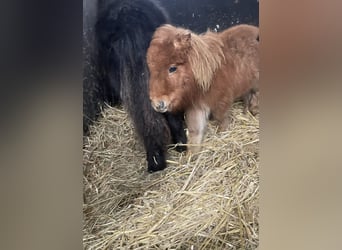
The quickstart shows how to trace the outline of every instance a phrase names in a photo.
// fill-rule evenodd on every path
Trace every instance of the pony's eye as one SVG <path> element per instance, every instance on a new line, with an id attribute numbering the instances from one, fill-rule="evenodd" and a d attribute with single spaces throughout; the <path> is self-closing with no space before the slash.
<path id="1" fill-rule="evenodd" d="M 177 69 L 177 67 L 175 66 L 171 66 L 169 69 L 169 73 L 172 73 L 176 71 Z"/>

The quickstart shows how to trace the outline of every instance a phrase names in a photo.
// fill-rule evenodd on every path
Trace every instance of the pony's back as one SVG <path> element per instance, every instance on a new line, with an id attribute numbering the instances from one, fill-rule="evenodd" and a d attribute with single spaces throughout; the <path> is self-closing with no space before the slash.
<path id="1" fill-rule="evenodd" d="M 258 53 L 259 47 L 259 28 L 251 25 L 242 24 L 240 25 L 234 26 L 218 34 L 223 41 L 225 48 L 226 46 L 225 53 L 226 55 L 229 54 L 228 56 L 239 57 L 246 56 L 251 57 L 250 63 L 259 63 L 259 57 Z"/>
<path id="2" fill-rule="evenodd" d="M 244 88 L 251 85 L 255 91 L 258 89 L 259 72 L 259 28 L 255 26 L 250 25 L 242 24 L 230 28 L 218 34 L 222 40 L 225 47 L 224 51 L 226 60 L 226 62 L 234 67 L 236 73 L 237 79 L 241 80 L 234 81 L 230 84 L 235 85 L 232 89 L 235 90 L 234 98 L 241 97 L 242 92 L 245 92 Z M 244 78 L 251 83 L 242 83 Z M 239 72 L 244 72 L 240 74 Z"/>
<path id="3" fill-rule="evenodd" d="M 218 33 L 223 40 L 224 41 L 229 42 L 247 40 L 254 40 L 258 41 L 259 33 L 259 28 L 255 26 L 244 24 L 240 24 L 242 25 L 237 25 L 227 29 L 219 33 Z"/>

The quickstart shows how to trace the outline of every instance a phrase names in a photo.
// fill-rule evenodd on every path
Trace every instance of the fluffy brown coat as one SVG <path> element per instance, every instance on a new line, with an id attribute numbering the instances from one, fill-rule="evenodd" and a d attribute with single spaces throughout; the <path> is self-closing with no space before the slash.
<path id="1" fill-rule="evenodd" d="M 248 101 L 247 106 L 251 97 L 258 98 L 254 93 L 258 90 L 259 70 L 258 39 L 259 31 L 257 27 L 249 25 L 238 25 L 230 28 L 220 33 L 214 33 L 209 31 L 202 35 L 198 35 L 188 30 L 165 24 L 156 30 L 147 53 L 147 61 L 150 72 L 149 92 L 152 105 L 157 112 L 170 112 L 185 111 L 186 121 L 188 128 L 188 142 L 190 151 L 195 152 L 200 148 L 194 147 L 202 142 L 208 118 L 210 113 L 219 123 L 219 130 L 226 130 L 229 122 L 229 109 L 234 100 L 242 98 Z"/>

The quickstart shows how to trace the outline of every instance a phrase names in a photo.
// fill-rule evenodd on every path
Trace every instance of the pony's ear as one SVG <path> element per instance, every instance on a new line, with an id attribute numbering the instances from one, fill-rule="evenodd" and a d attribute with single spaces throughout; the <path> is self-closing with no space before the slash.
<path id="1" fill-rule="evenodd" d="M 175 38 L 174 43 L 175 48 L 188 48 L 190 46 L 191 38 L 191 32 L 187 32 L 185 33 L 178 33 Z"/>

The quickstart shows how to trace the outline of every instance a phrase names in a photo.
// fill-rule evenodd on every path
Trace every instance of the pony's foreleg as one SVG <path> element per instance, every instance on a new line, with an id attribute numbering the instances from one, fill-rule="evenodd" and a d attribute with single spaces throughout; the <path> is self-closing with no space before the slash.
<path id="1" fill-rule="evenodd" d="M 135 129 L 137 133 L 141 138 L 143 142 L 146 152 L 146 156 L 148 168 L 148 172 L 153 172 L 163 170 L 167 166 L 166 162 L 167 146 L 170 141 L 170 134 L 169 127 L 167 123 L 166 119 L 163 114 L 154 111 L 149 101 L 144 95 L 139 95 L 135 101 L 128 104 L 129 98 L 126 102 L 126 106 L 133 120 Z M 132 93 L 130 96 L 134 96 Z"/>
<path id="2" fill-rule="evenodd" d="M 192 108 L 192 109 L 186 111 L 186 116 L 185 118 L 188 129 L 188 154 L 200 152 L 200 143 L 202 142 L 203 138 L 206 128 L 208 119 L 209 111 L 205 109 L 196 108 Z"/>
<path id="3" fill-rule="evenodd" d="M 185 133 L 183 121 L 184 121 L 184 114 L 182 113 L 177 114 L 165 113 L 165 116 L 167 120 L 170 130 L 173 144 L 186 144 L 187 142 L 186 133 Z M 178 145 L 174 148 L 179 152 L 182 152 L 186 150 L 186 146 L 182 145 Z"/>
<path id="4" fill-rule="evenodd" d="M 156 134 L 151 135 L 147 134 L 144 138 L 144 143 L 146 152 L 146 156 L 148 167 L 148 172 L 152 173 L 153 172 L 162 170 L 166 168 L 166 142 L 162 141 L 157 141 L 161 139 L 156 140 L 154 136 L 158 135 Z"/>
<path id="5" fill-rule="evenodd" d="M 168 135 L 168 130 L 166 121 L 164 121 L 160 118 L 165 118 L 156 114 L 150 113 L 146 114 L 146 111 L 142 110 L 142 113 L 144 113 L 143 119 L 147 117 L 151 117 L 155 119 L 150 121 L 144 119 L 144 122 L 137 126 L 138 132 L 142 137 L 146 152 L 146 156 L 148 168 L 148 172 L 153 172 L 162 170 L 166 168 L 167 164 L 166 165 L 167 144 L 169 144 Z"/>

